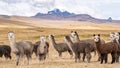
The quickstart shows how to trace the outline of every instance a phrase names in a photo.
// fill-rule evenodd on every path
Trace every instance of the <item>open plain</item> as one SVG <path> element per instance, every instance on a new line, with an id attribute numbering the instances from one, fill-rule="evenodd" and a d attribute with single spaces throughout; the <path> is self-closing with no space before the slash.
<path id="1" fill-rule="evenodd" d="M 14 16 L 8 19 L 0 17 L 0 44 L 9 44 L 7 33 L 10 31 L 14 31 L 15 33 L 15 35 L 16 41 L 25 40 L 29 40 L 33 42 L 34 43 L 40 39 L 38 38 L 42 35 L 44 35 L 48 37 L 48 35 L 52 34 L 55 35 L 56 42 L 64 42 L 63 37 L 70 34 L 71 31 L 77 31 L 79 35 L 80 39 L 86 39 L 93 38 L 92 35 L 95 34 L 101 34 L 101 36 L 105 41 L 109 41 L 109 33 L 112 32 L 119 32 L 120 30 L 120 26 L 116 24 L 109 24 L 107 23 L 99 24 L 87 22 L 71 21 L 66 21 L 60 20 L 62 21 L 52 20 L 46 20 L 38 19 L 23 17 L 16 17 Z M 118 68 L 120 65 L 120 63 L 110 64 L 111 60 L 111 55 L 109 55 L 109 60 L 107 64 L 100 64 L 100 62 L 97 62 L 98 55 L 94 56 L 92 52 L 92 58 L 90 63 L 84 62 L 82 62 L 82 59 L 80 63 L 76 63 L 74 62 L 74 58 L 70 58 L 70 56 L 67 52 L 63 53 L 63 55 L 61 59 L 60 57 L 59 59 L 58 54 L 50 43 L 49 54 L 49 58 L 48 56 L 44 63 L 38 61 L 37 57 L 33 53 L 32 58 L 29 65 L 27 65 L 26 57 L 21 63 L 20 61 L 20 65 L 16 66 L 15 63 L 16 61 L 15 56 L 12 52 L 12 59 L 10 60 L 6 60 L 4 57 L 0 58 L 0 68 Z M 50 41 L 48 40 L 47 40 L 48 42 Z"/>

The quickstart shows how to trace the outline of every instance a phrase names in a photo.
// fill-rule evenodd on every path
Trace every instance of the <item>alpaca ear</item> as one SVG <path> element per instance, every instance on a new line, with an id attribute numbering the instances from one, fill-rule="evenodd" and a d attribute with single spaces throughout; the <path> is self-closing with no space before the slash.
<path id="1" fill-rule="evenodd" d="M 100 34 L 97 35 L 100 37 Z"/>
<path id="2" fill-rule="evenodd" d="M 8 33 L 15 33 L 13 31 L 9 31 Z"/>
<path id="3" fill-rule="evenodd" d="M 95 34 L 92 35 L 95 36 Z"/>
<path id="4" fill-rule="evenodd" d="M 76 30 L 75 33 L 77 34 Z"/>
<path id="5" fill-rule="evenodd" d="M 117 33 L 120 35 L 120 32 Z"/>
<path id="6" fill-rule="evenodd" d="M 110 32 L 110 34 L 114 34 L 114 32 Z"/>
<path id="7" fill-rule="evenodd" d="M 73 31 L 70 32 L 73 33 Z"/>
<path id="8" fill-rule="evenodd" d="M 55 35 L 53 34 L 51 35 L 55 37 Z"/>

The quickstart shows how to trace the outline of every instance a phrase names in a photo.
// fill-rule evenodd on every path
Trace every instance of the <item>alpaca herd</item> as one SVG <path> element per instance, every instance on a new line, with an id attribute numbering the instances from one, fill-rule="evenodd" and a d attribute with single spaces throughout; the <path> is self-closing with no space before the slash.
<path id="1" fill-rule="evenodd" d="M 56 43 L 55 36 L 50 34 L 48 38 L 50 42 L 56 51 L 57 52 L 58 52 L 59 57 L 62 57 L 62 53 L 64 52 L 68 52 L 70 54 L 71 58 L 74 56 L 75 62 L 80 62 L 81 56 L 82 53 L 82 60 L 85 61 L 85 57 L 88 63 L 91 61 L 92 55 L 91 57 L 91 52 L 95 52 L 94 53 L 95 56 L 97 51 L 98 57 L 98 61 L 100 61 L 101 65 L 103 62 L 106 63 L 108 62 L 108 54 L 111 54 L 111 60 L 112 58 L 111 64 L 118 62 L 117 63 L 119 62 L 120 50 L 120 33 L 118 32 L 114 32 L 116 33 L 112 32 L 110 34 L 110 41 L 108 42 L 106 42 L 102 39 L 101 38 L 100 34 L 93 34 L 93 38 L 89 39 L 82 40 L 79 38 L 79 34 L 75 31 L 71 31 L 71 34 L 64 37 L 64 42 L 58 43 L 57 41 Z M 33 43 L 30 41 L 16 41 L 15 39 L 15 35 L 13 31 L 9 31 L 11 32 L 8 32 L 8 37 L 10 45 L 0 45 L 0 57 L 4 56 L 7 59 L 12 59 L 11 52 L 16 56 L 16 65 L 17 65 L 21 64 L 18 62 L 22 62 L 22 61 L 25 55 L 27 59 L 27 64 L 31 63 L 30 62 L 31 57 L 32 59 L 32 55 L 34 52 L 39 61 L 45 61 L 47 57 L 48 55 L 49 57 L 49 45 L 50 45 L 47 41 L 47 40 L 46 36 L 40 36 L 39 41 L 37 41 L 34 43 Z"/>

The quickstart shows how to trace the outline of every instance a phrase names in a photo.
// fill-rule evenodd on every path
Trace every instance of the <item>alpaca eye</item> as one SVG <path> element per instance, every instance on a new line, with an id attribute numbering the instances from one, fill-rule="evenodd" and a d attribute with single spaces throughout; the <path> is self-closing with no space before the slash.
<path id="1" fill-rule="evenodd" d="M 46 48 L 46 46 L 43 47 Z"/>

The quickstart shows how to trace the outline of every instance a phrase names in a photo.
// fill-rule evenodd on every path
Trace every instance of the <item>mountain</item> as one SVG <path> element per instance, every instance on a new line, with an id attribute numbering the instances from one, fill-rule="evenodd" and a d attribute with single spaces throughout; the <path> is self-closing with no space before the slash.
<path id="1" fill-rule="evenodd" d="M 47 19 L 60 20 L 64 19 L 68 17 L 76 15 L 74 13 L 66 12 L 68 11 L 63 11 L 63 12 L 58 9 L 55 9 L 51 11 L 47 11 L 49 12 L 45 14 L 41 13 L 38 13 L 34 16 L 31 17 L 38 18 Z"/>
<path id="2" fill-rule="evenodd" d="M 49 15 L 52 16 L 64 17 L 68 17 L 72 15 L 76 15 L 74 13 L 66 12 L 68 11 L 63 11 L 63 12 L 58 9 L 53 9 L 55 10 L 50 11 L 49 10 L 47 14 L 39 13 L 38 13 L 34 16 L 32 17 L 40 17 Z"/>
<path id="3" fill-rule="evenodd" d="M 52 15 L 60 16 L 63 17 L 67 17 L 73 15 L 74 15 L 74 14 L 66 11 L 62 12 L 58 9 L 53 9 L 55 10 L 50 11 L 49 10 L 47 14 Z"/>
<path id="4" fill-rule="evenodd" d="M 34 16 L 31 17 L 35 18 L 46 19 L 50 20 L 48 19 L 53 20 L 67 20 L 80 21 L 84 21 L 98 23 L 104 23 L 108 22 L 112 23 L 115 22 L 116 23 L 120 23 L 120 20 L 112 20 L 112 18 L 110 17 L 107 19 L 101 19 L 95 18 L 87 14 L 79 14 L 71 13 L 67 11 L 63 11 L 63 12 L 58 9 L 53 9 L 55 10 L 47 11 L 49 12 L 45 14 L 41 13 L 38 13 Z"/>

